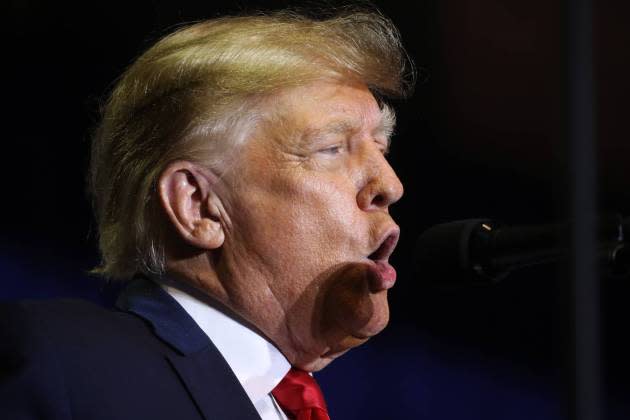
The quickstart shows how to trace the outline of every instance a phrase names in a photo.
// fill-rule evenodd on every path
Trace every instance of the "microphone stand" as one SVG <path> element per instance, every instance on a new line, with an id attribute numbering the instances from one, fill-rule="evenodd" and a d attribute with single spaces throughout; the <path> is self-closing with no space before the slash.
<path id="1" fill-rule="evenodd" d="M 571 246 L 571 281 L 570 325 L 569 355 L 572 362 L 572 375 L 569 392 L 570 418 L 576 420 L 602 420 L 601 342 L 600 325 L 600 296 L 597 259 L 596 178 L 595 128 L 593 64 L 593 11 L 592 0 L 569 0 L 564 3 L 567 16 L 567 73 L 568 79 L 567 116 L 569 164 L 572 181 L 571 202 L 573 225 Z"/>

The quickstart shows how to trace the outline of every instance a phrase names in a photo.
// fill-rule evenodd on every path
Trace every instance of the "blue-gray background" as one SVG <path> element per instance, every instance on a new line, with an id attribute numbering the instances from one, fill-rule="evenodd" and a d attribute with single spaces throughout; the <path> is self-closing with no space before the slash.
<path id="1" fill-rule="evenodd" d="M 394 103 L 400 119 L 390 158 L 406 187 L 406 196 L 392 210 L 404 232 L 393 261 L 399 272 L 399 281 L 391 294 L 392 320 L 387 330 L 364 346 L 349 353 L 318 375 L 335 419 L 565 419 L 570 381 L 566 300 L 569 281 L 560 266 L 527 270 L 492 288 L 446 291 L 429 287 L 413 270 L 413 239 L 428 226 L 445 221 L 476 217 L 489 217 L 516 224 L 539 223 L 566 219 L 568 182 L 565 153 L 565 78 L 563 2 L 539 0 L 429 0 L 413 2 L 375 2 L 398 25 L 410 55 L 422 70 L 415 96 L 410 101 Z M 90 130 L 96 120 L 98 104 L 112 82 L 139 52 L 174 25 L 233 12 L 301 5 L 291 1 L 134 1 L 86 2 L 74 5 L 40 0 L 8 0 L 2 26 L 2 96 L 3 108 L 0 241 L 0 299 L 76 296 L 102 302 L 110 300 L 100 281 L 85 274 L 98 261 L 94 227 L 84 185 Z M 630 94 L 629 3 L 613 0 L 598 2 L 595 13 L 599 184 L 600 212 L 630 214 L 627 161 L 630 150 L 626 126 Z M 629 418 L 630 366 L 625 336 L 630 315 L 626 302 L 630 288 L 626 281 L 602 279 L 602 345 L 607 419 Z"/>

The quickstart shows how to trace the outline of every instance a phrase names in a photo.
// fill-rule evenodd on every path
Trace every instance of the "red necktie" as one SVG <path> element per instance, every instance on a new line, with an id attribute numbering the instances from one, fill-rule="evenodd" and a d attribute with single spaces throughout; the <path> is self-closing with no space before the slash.
<path id="1" fill-rule="evenodd" d="M 306 372 L 298 369 L 292 368 L 278 385 L 273 389 L 272 394 L 280 406 L 287 414 L 290 419 L 299 420 L 330 420 L 327 410 L 323 395 L 314 378 Z"/>

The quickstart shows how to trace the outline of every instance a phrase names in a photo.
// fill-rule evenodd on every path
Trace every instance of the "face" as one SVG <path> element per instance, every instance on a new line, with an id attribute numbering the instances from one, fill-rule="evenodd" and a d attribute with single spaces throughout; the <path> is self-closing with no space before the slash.
<path id="1" fill-rule="evenodd" d="M 309 370 L 319 370 L 337 356 L 382 330 L 388 321 L 387 291 L 395 282 L 395 270 L 386 262 L 397 242 L 399 231 L 389 214 L 389 206 L 398 200 L 403 192 L 402 185 L 385 158 L 393 123 L 365 86 L 319 82 L 281 93 L 273 99 L 274 116 L 261 125 L 243 148 L 237 163 L 222 179 L 226 186 L 225 207 L 229 222 L 225 227 L 226 237 L 221 256 L 223 275 L 230 277 L 230 306 L 272 339 L 293 365 Z"/>

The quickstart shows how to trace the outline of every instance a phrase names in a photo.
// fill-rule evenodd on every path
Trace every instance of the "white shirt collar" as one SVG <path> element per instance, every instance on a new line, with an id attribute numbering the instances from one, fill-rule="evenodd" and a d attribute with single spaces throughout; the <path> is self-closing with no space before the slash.
<path id="1" fill-rule="evenodd" d="M 219 310 L 175 287 L 163 284 L 162 286 L 186 311 L 206 334 L 217 348 L 228 364 L 241 384 L 250 399 L 255 405 L 264 398 L 268 398 L 270 393 L 289 371 L 291 367 L 284 355 L 268 340 L 237 321 L 231 318 Z"/>

